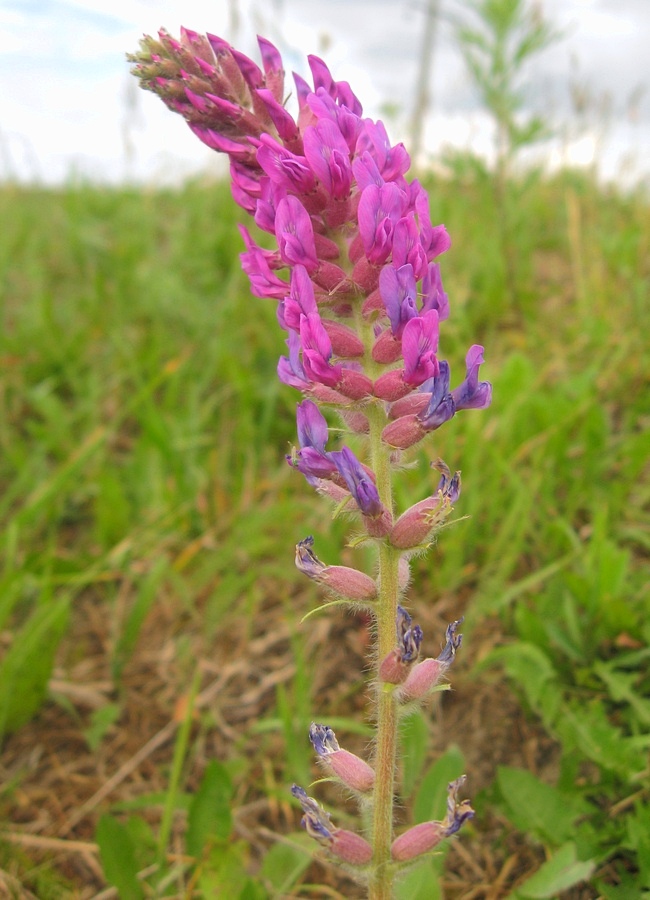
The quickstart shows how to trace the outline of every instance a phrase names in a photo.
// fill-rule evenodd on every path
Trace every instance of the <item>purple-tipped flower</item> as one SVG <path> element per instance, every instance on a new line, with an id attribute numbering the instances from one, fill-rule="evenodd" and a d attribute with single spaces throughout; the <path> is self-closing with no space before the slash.
<path id="1" fill-rule="evenodd" d="M 412 618 L 402 606 L 398 605 L 397 609 L 396 622 L 397 643 L 395 649 L 388 654 L 380 664 L 379 669 L 379 677 L 382 682 L 393 684 L 400 684 L 405 681 L 412 665 L 418 657 L 423 635 L 420 625 L 412 625 Z"/>
<path id="2" fill-rule="evenodd" d="M 361 571 L 345 566 L 329 566 L 320 561 L 313 552 L 314 538 L 309 536 L 296 545 L 295 563 L 297 568 L 306 575 L 344 599 L 356 602 L 370 602 L 375 600 L 377 596 L 377 586 L 375 580 Z"/>
<path id="3" fill-rule="evenodd" d="M 300 803 L 304 813 L 301 822 L 308 834 L 324 846 L 335 856 L 347 863 L 354 866 L 364 866 L 370 863 L 372 856 L 372 848 L 366 840 L 353 832 L 337 828 L 332 825 L 329 814 L 324 812 L 317 802 L 306 794 L 302 788 L 294 784 L 291 789 L 291 793 Z"/>
<path id="4" fill-rule="evenodd" d="M 460 471 L 452 474 L 448 467 L 441 459 L 431 465 L 442 473 L 435 494 L 413 505 L 398 518 L 391 530 L 389 539 L 392 545 L 403 550 L 412 550 L 431 540 L 435 531 L 446 519 L 460 495 Z"/>
<path id="5" fill-rule="evenodd" d="M 423 699 L 440 680 L 453 661 L 456 653 L 462 642 L 462 634 L 457 634 L 457 629 L 462 623 L 462 618 L 449 625 L 446 631 L 446 644 L 438 657 L 425 659 L 413 666 L 396 693 L 399 702 L 406 703 Z"/>
<path id="6" fill-rule="evenodd" d="M 315 479 L 329 478 L 338 470 L 325 448 L 328 438 L 328 427 L 325 419 L 316 404 L 310 400 L 305 400 L 297 406 L 297 426 L 300 449 L 287 456 L 287 462 L 303 474 L 309 483 L 313 484 Z"/>
<path id="7" fill-rule="evenodd" d="M 360 793 L 366 793 L 373 789 L 375 778 L 375 772 L 363 759 L 339 747 L 334 731 L 328 726 L 312 723 L 309 732 L 309 738 L 321 762 L 329 771 L 343 782 L 350 789 Z"/>
<path id="8" fill-rule="evenodd" d="M 463 823 L 474 816 L 474 812 L 468 800 L 458 801 L 457 797 L 466 780 L 465 775 L 448 784 L 448 791 L 447 812 L 444 820 L 422 823 L 410 829 L 395 840 L 391 848 L 391 854 L 394 861 L 399 862 L 407 862 L 432 850 L 445 838 L 454 834 L 459 830 Z"/>
<path id="9" fill-rule="evenodd" d="M 334 451 L 330 456 L 364 516 L 376 517 L 382 514 L 384 507 L 380 500 L 376 485 L 355 455 L 347 446 L 340 451 Z"/>

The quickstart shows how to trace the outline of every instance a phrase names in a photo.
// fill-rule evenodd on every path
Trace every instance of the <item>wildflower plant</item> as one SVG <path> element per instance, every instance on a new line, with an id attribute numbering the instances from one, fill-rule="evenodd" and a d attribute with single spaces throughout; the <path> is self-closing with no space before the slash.
<path id="1" fill-rule="evenodd" d="M 140 51 L 129 57 L 142 87 L 151 90 L 184 119 L 202 142 L 229 157 L 232 195 L 260 229 L 275 237 L 276 249 L 263 249 L 244 226 L 240 227 L 245 248 L 240 258 L 255 296 L 276 301 L 278 322 L 286 337 L 287 350 L 277 364 L 280 381 L 304 395 L 297 407 L 297 445 L 286 459 L 335 510 L 356 520 L 352 546 L 371 544 L 376 550 L 376 570 L 370 574 L 346 566 L 328 565 L 317 557 L 311 535 L 296 544 L 296 566 L 343 605 L 368 612 L 374 621 L 371 682 L 375 738 L 369 761 L 344 750 L 329 725 L 313 723 L 308 734 L 322 769 L 358 800 L 362 833 L 341 829 L 303 788 L 294 784 L 291 792 L 303 810 L 302 826 L 377 899 L 390 897 L 398 874 L 455 832 L 474 812 L 461 795 L 465 776 L 449 784 L 447 813 L 443 821 L 421 823 L 396 837 L 394 830 L 399 721 L 433 693 L 461 646 L 460 620 L 449 624 L 443 651 L 436 657 L 420 657 L 425 637 L 404 606 L 411 558 L 429 547 L 460 495 L 460 477 L 439 460 L 432 464 L 439 476 L 431 494 L 400 514 L 393 499 L 393 480 L 405 454 L 464 409 L 488 407 L 491 399 L 491 384 L 478 380 L 484 349 L 476 344 L 467 351 L 465 376 L 452 390 L 450 365 L 438 356 L 440 323 L 448 317 L 449 305 L 436 259 L 451 246 L 445 226 L 431 224 L 427 192 L 417 180 L 406 180 L 411 159 L 402 144 L 391 146 L 383 124 L 363 117 L 361 104 L 346 82 L 336 82 L 321 59 L 309 56 L 314 87 L 294 74 L 298 111 L 295 120 L 285 108 L 284 66 L 276 47 L 260 37 L 262 68 L 220 38 L 183 29 L 178 41 L 164 31 L 142 40 Z M 335 450 L 324 410 L 339 417 L 343 431 L 354 434 L 359 456 L 345 442 Z"/>

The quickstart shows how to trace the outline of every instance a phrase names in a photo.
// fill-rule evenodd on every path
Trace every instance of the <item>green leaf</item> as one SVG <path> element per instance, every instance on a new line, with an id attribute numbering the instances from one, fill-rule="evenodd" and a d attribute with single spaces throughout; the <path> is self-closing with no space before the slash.
<path id="1" fill-rule="evenodd" d="M 561 892 L 589 879 L 595 868 L 595 863 L 591 861 L 581 861 L 577 859 L 575 844 L 567 843 L 561 848 L 530 877 L 524 884 L 519 886 L 513 896 L 534 900 L 554 900 Z"/>
<path id="2" fill-rule="evenodd" d="M 462 774 L 464 766 L 464 759 L 458 747 L 452 745 L 428 770 L 422 780 L 415 798 L 413 812 L 415 824 L 443 819 L 446 811 L 447 799 L 447 785 Z"/>
<path id="3" fill-rule="evenodd" d="M 430 857 L 407 871 L 395 884 L 394 893 L 396 900 L 442 900 L 442 893 L 440 881 L 444 859 L 444 855 L 439 853 L 435 856 Z"/>
<path id="4" fill-rule="evenodd" d="M 232 794 L 232 782 L 226 770 L 217 760 L 212 760 L 207 766 L 200 785 L 190 804 L 186 837 L 186 847 L 188 854 L 197 859 L 201 857 L 209 840 L 225 840 L 230 836 L 232 829 L 232 816 L 230 805 Z"/>
<path id="5" fill-rule="evenodd" d="M 133 846 L 127 829 L 115 819 L 107 814 L 100 817 L 95 836 L 99 848 L 102 865 L 105 877 L 108 883 L 117 889 L 120 900 L 141 900 L 144 896 L 142 887 L 137 877 L 137 866 Z"/>
<path id="6" fill-rule="evenodd" d="M 405 799 L 410 797 L 421 774 L 426 758 L 429 734 L 426 720 L 423 714 L 419 711 L 404 719 L 400 726 L 402 754 L 402 793 Z"/>
<path id="7" fill-rule="evenodd" d="M 0 735 L 14 731 L 30 720 L 40 708 L 47 694 L 47 684 L 50 677 L 56 650 L 67 626 L 69 614 L 69 597 L 63 597 L 56 601 L 50 602 L 37 608 L 17 634 L 11 647 L 0 664 Z"/>
<path id="8" fill-rule="evenodd" d="M 279 843 L 274 845 L 264 857 L 260 873 L 263 879 L 271 884 L 274 890 L 274 896 L 282 896 L 293 887 L 312 861 L 312 853 L 309 845 L 303 846 L 305 835 L 291 835 L 296 840 L 294 844 Z"/>
<path id="9" fill-rule="evenodd" d="M 569 838 L 573 832 L 575 820 L 587 811 L 585 805 L 578 797 L 569 796 L 553 787 L 540 781 L 529 772 L 521 769 L 506 767 L 498 767 L 497 782 L 505 808 L 507 816 L 518 829 L 524 832 L 531 832 L 541 840 L 557 846 Z"/>

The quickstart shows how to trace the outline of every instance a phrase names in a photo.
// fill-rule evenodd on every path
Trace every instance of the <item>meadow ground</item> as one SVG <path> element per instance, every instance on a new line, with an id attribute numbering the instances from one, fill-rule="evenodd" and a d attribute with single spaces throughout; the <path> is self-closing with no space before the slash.
<path id="1" fill-rule="evenodd" d="M 0 893 L 18 897 L 345 897 L 363 896 L 347 876 L 325 860 L 310 862 L 287 787 L 316 778 L 307 732 L 310 720 L 329 722 L 352 750 L 365 754 L 369 734 L 364 664 L 369 622 L 334 610 L 302 620 L 323 598 L 293 567 L 294 544 L 313 533 L 322 560 L 372 568 L 372 558 L 345 546 L 348 523 L 328 520 L 321 501 L 283 460 L 295 437 L 296 392 L 276 382 L 275 367 L 284 346 L 272 303 L 252 298 L 239 266 L 238 215 L 225 184 L 193 182 L 178 190 L 103 189 L 80 185 L 54 190 L 1 187 L 0 284 L 0 513 L 3 527 L 0 584 Z M 650 895 L 650 667 L 647 563 L 650 552 L 650 351 L 650 205 L 645 194 L 623 196 L 575 173 L 512 182 L 507 208 L 498 215 L 490 178 L 465 160 L 450 177 L 429 180 L 433 220 L 446 223 L 454 245 L 440 263 L 451 306 L 440 352 L 459 374 L 467 345 L 483 343 L 495 397 L 491 409 L 457 416 L 405 472 L 396 497 L 401 508 L 431 492 L 430 458 L 440 457 L 464 475 L 456 520 L 414 568 L 409 605 L 434 656 L 448 622 L 464 614 L 464 645 L 451 673 L 452 692 L 438 695 L 428 712 L 409 720 L 403 771 L 405 809 L 419 821 L 432 817 L 447 780 L 465 771 L 477 817 L 435 862 L 414 873 L 402 896 L 434 900 L 436 866 L 447 898 L 555 897 L 624 900 Z M 319 795 L 340 824 L 353 824 L 334 786 L 320 785 Z"/>

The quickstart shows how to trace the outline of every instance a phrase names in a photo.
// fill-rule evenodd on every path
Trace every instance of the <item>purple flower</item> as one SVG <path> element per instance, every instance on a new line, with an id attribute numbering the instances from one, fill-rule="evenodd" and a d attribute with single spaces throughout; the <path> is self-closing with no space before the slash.
<path id="1" fill-rule="evenodd" d="M 302 263 L 310 274 L 316 271 L 319 265 L 315 246 L 313 229 L 310 217 L 303 205 L 297 197 L 290 195 L 281 200 L 278 204 L 275 219 L 275 232 L 281 257 L 289 267 Z"/>
<path id="2" fill-rule="evenodd" d="M 314 540 L 313 536 L 309 536 L 297 544 L 295 558 L 296 566 L 302 573 L 315 580 L 320 581 L 323 570 L 327 568 L 325 564 L 317 558 L 313 550 Z"/>
<path id="3" fill-rule="evenodd" d="M 414 181 L 411 187 L 414 205 L 418 219 L 421 245 L 429 261 L 447 251 L 451 245 L 451 241 L 444 225 L 432 227 L 430 219 L 428 194 L 418 182 Z"/>
<path id="4" fill-rule="evenodd" d="M 245 243 L 247 250 L 240 254 L 240 258 L 243 270 L 249 278 L 252 293 L 256 296 L 264 298 L 282 299 L 286 295 L 288 287 L 287 283 L 274 274 L 269 264 L 276 261 L 277 254 L 259 247 L 253 240 L 246 228 L 240 224 L 239 229 Z"/>
<path id="5" fill-rule="evenodd" d="M 412 267 L 409 263 L 398 268 L 391 265 L 383 266 L 379 276 L 379 287 L 383 303 L 391 323 L 391 331 L 395 337 L 401 337 L 405 324 L 417 314 L 416 298 L 417 294 L 417 286 Z"/>
<path id="6" fill-rule="evenodd" d="M 281 140 L 290 146 L 299 146 L 300 142 L 300 135 L 299 130 L 293 118 L 280 101 L 278 101 L 271 90 L 263 89 L 258 89 L 254 94 L 262 100 L 270 118 L 274 125 Z"/>
<path id="7" fill-rule="evenodd" d="M 419 650 L 423 637 L 423 632 L 419 625 L 412 626 L 412 618 L 402 606 L 398 604 L 396 620 L 397 644 L 400 658 L 403 663 L 409 663 L 414 661 L 419 655 Z"/>
<path id="8" fill-rule="evenodd" d="M 347 82 L 335 82 L 326 64 L 318 57 L 314 55 L 308 55 L 308 61 L 314 81 L 314 91 L 318 92 L 322 88 L 339 105 L 347 108 L 357 116 L 361 116 L 363 110 L 359 101 L 353 93 Z"/>
<path id="9" fill-rule="evenodd" d="M 325 813 L 315 800 L 309 797 L 302 788 L 294 784 L 291 789 L 292 795 L 300 802 L 304 815 L 302 821 L 303 826 L 310 836 L 315 838 L 320 841 L 328 842 L 332 839 L 335 829 L 331 823 L 331 818 L 329 814 Z"/>
<path id="10" fill-rule="evenodd" d="M 341 375 L 341 366 L 331 366 L 330 361 L 333 352 L 330 340 L 323 326 L 318 312 L 300 316 L 300 337 L 302 348 L 302 357 L 304 370 L 311 381 L 333 387 L 339 383 Z"/>
<path id="11" fill-rule="evenodd" d="M 316 404 L 310 400 L 305 400 L 297 406 L 297 425 L 300 448 L 295 454 L 286 457 L 288 463 L 304 475 L 309 483 L 314 484 L 316 479 L 329 478 L 338 470 L 325 448 L 328 438 L 328 427 L 326 421 Z"/>
<path id="12" fill-rule="evenodd" d="M 330 458 L 334 463 L 364 516 L 375 517 L 381 515 L 384 509 L 379 497 L 376 486 L 358 459 L 348 447 L 344 447 L 341 451 L 336 451 L 329 454 Z"/>
<path id="13" fill-rule="evenodd" d="M 456 410 L 473 408 L 477 409 L 486 408 L 491 404 L 492 387 L 490 382 L 478 382 L 478 374 L 480 366 L 484 361 L 483 356 L 483 347 L 479 345 L 472 345 L 466 356 L 466 377 L 459 387 L 451 391 Z"/>
<path id="14" fill-rule="evenodd" d="M 375 265 L 382 265 L 392 252 L 393 234 L 395 225 L 403 213 L 406 198 L 404 193 L 396 184 L 388 183 L 379 188 L 372 183 L 363 190 L 358 208 L 359 231 L 367 260 Z"/>
<path id="15" fill-rule="evenodd" d="M 312 170 L 324 187 L 329 195 L 336 200 L 343 200 L 349 196 L 352 179 L 352 172 L 349 155 L 349 148 L 336 123 L 328 119 L 319 121 L 318 126 L 307 128 L 303 137 L 304 152 Z"/>
<path id="16" fill-rule="evenodd" d="M 260 166 L 274 182 L 287 190 L 302 194 L 308 193 L 315 188 L 315 179 L 306 157 L 299 156 L 289 151 L 267 134 L 263 134 L 260 138 L 260 145 L 257 151 L 257 160 Z"/>
<path id="17" fill-rule="evenodd" d="M 281 382 L 302 391 L 310 389 L 310 382 L 306 374 L 300 359 L 300 338 L 297 332 L 290 330 L 288 339 L 286 342 L 289 348 L 289 357 L 281 357 L 278 363 L 277 372 L 279 378 Z"/>
<path id="18" fill-rule="evenodd" d="M 440 322 L 447 319 L 449 315 L 449 303 L 447 295 L 443 289 L 440 273 L 440 266 L 436 263 L 430 263 L 422 281 L 422 291 L 423 297 L 422 312 L 432 309 L 437 309 Z"/>
<path id="19" fill-rule="evenodd" d="M 346 143 L 349 152 L 353 154 L 361 126 L 361 122 L 358 116 L 347 107 L 338 105 L 323 88 L 319 88 L 313 93 L 309 92 L 306 102 L 313 113 L 319 120 L 329 119 L 335 122 Z"/>
<path id="20" fill-rule="evenodd" d="M 391 147 L 385 127 L 381 121 L 375 122 L 367 118 L 363 124 L 363 129 L 360 134 L 357 142 L 356 155 L 360 156 L 367 151 L 375 162 L 384 182 L 395 181 L 400 183 L 404 181 L 403 176 L 408 170 L 410 166 L 410 158 L 403 144 Z"/>
<path id="21" fill-rule="evenodd" d="M 412 265 L 416 280 L 420 280 L 426 272 L 428 263 L 425 251 L 420 241 L 420 233 L 413 215 L 409 215 L 398 220 L 395 226 L 393 241 L 392 258 L 394 267 L 399 267 L 408 264 Z"/>
<path id="22" fill-rule="evenodd" d="M 427 408 L 421 413 L 417 417 L 427 431 L 435 430 L 455 415 L 455 404 L 452 396 L 449 392 L 450 370 L 447 361 L 440 361 L 438 365 L 439 369 L 438 374 L 431 379 L 431 396 Z"/>
<path id="23" fill-rule="evenodd" d="M 464 620 L 464 618 L 455 621 L 448 626 L 446 632 L 446 643 L 444 648 L 437 658 L 439 662 L 451 664 L 455 658 L 456 652 L 460 647 L 462 642 L 462 634 L 457 634 L 457 630 Z"/>
<path id="24" fill-rule="evenodd" d="M 432 468 L 436 469 L 442 474 L 436 489 L 436 493 L 441 495 L 443 499 L 451 505 L 455 504 L 460 497 L 461 489 L 461 474 L 458 470 L 452 475 L 451 471 L 444 461 L 440 459 L 436 462 L 431 464 Z"/>
<path id="25" fill-rule="evenodd" d="M 438 323 L 438 315 L 436 310 L 430 310 L 422 316 L 417 316 L 409 320 L 404 328 L 402 339 L 402 349 L 404 360 L 404 370 L 403 379 L 405 383 L 416 387 L 438 374 L 438 364 L 435 354 L 437 350 L 439 334 Z"/>
<path id="26" fill-rule="evenodd" d="M 258 44 L 261 53 L 266 85 L 275 100 L 280 104 L 284 99 L 284 71 L 282 59 L 278 49 L 268 40 L 258 35 Z"/>
<path id="27" fill-rule="evenodd" d="M 319 314 L 314 293 L 313 285 L 305 267 L 297 264 L 293 269 L 291 274 L 290 291 L 280 305 L 281 310 L 280 314 L 285 328 L 300 332 L 300 319 L 302 315 Z"/>

